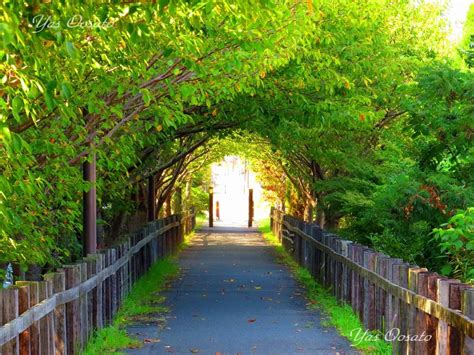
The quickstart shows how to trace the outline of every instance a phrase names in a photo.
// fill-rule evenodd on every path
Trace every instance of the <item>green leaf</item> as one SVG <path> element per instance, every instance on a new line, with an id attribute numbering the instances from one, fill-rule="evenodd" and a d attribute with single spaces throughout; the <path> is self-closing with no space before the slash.
<path id="1" fill-rule="evenodd" d="M 72 93 L 70 89 L 70 85 L 67 83 L 62 83 L 61 86 L 61 94 L 65 99 L 69 99 L 71 97 Z"/>
<path id="2" fill-rule="evenodd" d="M 451 266 L 447 264 L 448 265 L 444 265 L 441 269 L 441 273 L 446 276 L 449 276 L 450 275 L 452 271 L 452 267 Z"/>
<path id="3" fill-rule="evenodd" d="M 180 86 L 179 90 L 184 99 L 186 99 L 191 96 L 195 93 L 197 89 L 194 86 L 185 84 L 185 85 Z"/>
<path id="4" fill-rule="evenodd" d="M 160 0 L 159 3 L 159 10 L 160 14 L 162 14 L 164 10 L 164 9 L 170 2 L 170 0 Z"/>
<path id="5" fill-rule="evenodd" d="M 18 96 L 16 96 L 12 101 L 12 111 L 13 115 L 17 122 L 21 122 L 21 118 L 19 114 L 20 112 L 23 108 L 23 99 Z"/>
<path id="6" fill-rule="evenodd" d="M 77 51 L 73 43 L 68 40 L 65 41 L 66 50 L 68 54 L 71 58 L 76 59 L 77 57 Z"/>

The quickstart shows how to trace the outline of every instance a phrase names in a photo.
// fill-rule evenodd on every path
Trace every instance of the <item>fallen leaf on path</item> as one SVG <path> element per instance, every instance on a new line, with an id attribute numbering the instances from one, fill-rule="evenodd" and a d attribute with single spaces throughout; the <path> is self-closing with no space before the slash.
<path id="1" fill-rule="evenodd" d="M 249 319 L 248 321 L 249 323 L 253 323 L 256 322 L 256 319 Z"/>
<path id="2" fill-rule="evenodd" d="M 190 352 L 193 353 L 198 353 L 201 351 L 198 349 L 190 349 Z"/>
<path id="3" fill-rule="evenodd" d="M 160 339 L 152 338 L 147 338 L 142 342 L 147 343 L 156 343 L 160 342 Z"/>
<path id="4" fill-rule="evenodd" d="M 258 290 L 262 289 L 262 287 L 260 286 L 255 286 L 255 289 Z"/>

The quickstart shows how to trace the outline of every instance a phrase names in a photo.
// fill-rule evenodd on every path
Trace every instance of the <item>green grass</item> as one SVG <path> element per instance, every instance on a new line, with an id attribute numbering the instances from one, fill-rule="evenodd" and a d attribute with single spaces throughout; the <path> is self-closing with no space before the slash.
<path id="1" fill-rule="evenodd" d="M 336 298 L 331 295 L 329 291 L 325 289 L 314 280 L 308 270 L 298 265 L 284 249 L 278 239 L 271 231 L 268 219 L 259 223 L 259 228 L 266 240 L 275 247 L 279 261 L 288 266 L 294 274 L 296 279 L 303 285 L 306 290 L 306 296 L 308 300 L 308 307 L 321 311 L 325 317 L 322 325 L 329 326 L 334 326 L 342 336 L 346 337 L 356 349 L 363 351 L 365 353 L 388 354 L 392 354 L 392 348 L 390 344 L 379 338 L 379 334 L 375 332 L 368 332 L 370 335 L 370 341 L 366 336 L 361 336 L 365 331 L 362 323 L 349 305 L 344 305 L 338 304 Z"/>
<path id="2" fill-rule="evenodd" d="M 141 343 L 139 340 L 131 338 L 127 333 L 125 329 L 120 329 L 117 323 L 99 330 L 87 345 L 87 346 L 83 353 L 85 355 L 108 354 L 121 354 L 120 349 L 141 347 Z"/>
<path id="3" fill-rule="evenodd" d="M 134 285 L 130 293 L 123 302 L 114 320 L 113 324 L 98 331 L 94 335 L 87 345 L 83 353 L 84 355 L 107 354 L 122 354 L 121 349 L 142 347 L 142 342 L 129 336 L 124 328 L 125 325 L 135 322 L 146 321 L 157 321 L 159 326 L 164 326 L 165 322 L 164 317 L 158 316 L 169 311 L 164 305 L 165 298 L 161 293 L 169 282 L 178 275 L 180 270 L 175 257 L 169 257 L 155 263 L 146 274 L 141 277 Z M 185 237 L 185 242 L 180 246 L 180 250 L 186 247 L 193 233 Z"/>
<path id="4" fill-rule="evenodd" d="M 141 277 L 134 285 L 129 295 L 124 301 L 116 317 L 115 322 L 119 325 L 123 325 L 132 322 L 145 320 L 148 316 L 153 314 L 167 312 L 167 308 L 163 304 L 165 297 L 161 293 L 169 280 L 177 276 L 179 272 L 179 268 L 175 258 L 169 257 L 155 263 L 146 274 Z"/>
<path id="5" fill-rule="evenodd" d="M 199 213 L 196 217 L 196 230 L 200 228 L 206 224 L 207 222 L 208 224 L 208 217 L 203 213 Z"/>

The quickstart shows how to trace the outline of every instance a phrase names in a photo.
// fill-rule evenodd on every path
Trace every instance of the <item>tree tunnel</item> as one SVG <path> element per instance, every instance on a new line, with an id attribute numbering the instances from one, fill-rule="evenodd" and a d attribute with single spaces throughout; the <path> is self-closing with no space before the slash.
<path id="1" fill-rule="evenodd" d="M 218 3 L 193 1 L 103 5 L 52 3 L 7 2 L 1 17 L 4 32 L 0 66 L 4 73 L 0 95 L 0 264 L 56 266 L 95 249 L 94 236 L 99 233 L 99 247 L 112 243 L 118 236 L 147 221 L 196 205 L 206 209 L 206 168 L 229 155 L 239 155 L 250 162 L 270 200 L 290 214 L 311 221 L 406 260 L 440 268 L 448 260 L 432 258 L 440 248 L 425 249 L 433 231 L 459 210 L 472 206 L 472 92 L 472 71 L 444 60 L 448 51 L 439 7 L 431 2 L 416 4 L 406 1 L 384 2 L 334 1 L 288 1 L 265 2 L 223 1 Z M 77 10 L 101 26 L 66 26 Z"/>

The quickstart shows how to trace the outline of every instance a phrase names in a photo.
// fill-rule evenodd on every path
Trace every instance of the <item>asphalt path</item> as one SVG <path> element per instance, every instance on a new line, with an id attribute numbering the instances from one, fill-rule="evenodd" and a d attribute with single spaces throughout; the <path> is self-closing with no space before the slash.
<path id="1" fill-rule="evenodd" d="M 285 266 L 278 263 L 273 247 L 266 244 L 261 235 L 256 229 L 234 226 L 222 226 L 218 225 L 211 230 L 202 229 L 197 233 L 190 246 L 181 253 L 179 259 L 182 274 L 164 294 L 170 312 L 149 321 L 128 327 L 128 332 L 142 340 L 144 344 L 143 348 L 127 350 L 131 354 L 239 354 L 351 354 L 356 353 L 347 340 L 338 334 L 336 330 L 321 325 L 322 316 L 319 312 L 308 309 L 303 290 Z"/>

